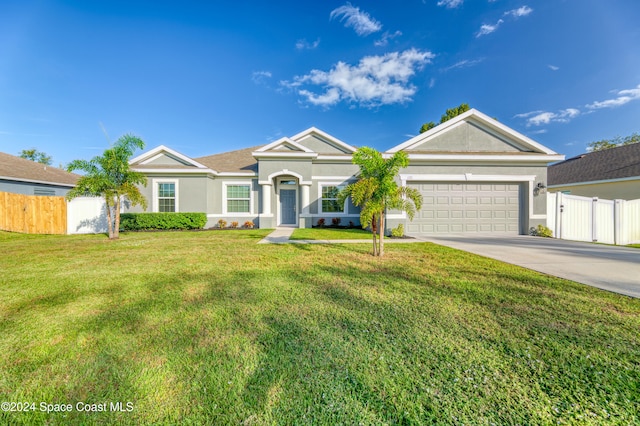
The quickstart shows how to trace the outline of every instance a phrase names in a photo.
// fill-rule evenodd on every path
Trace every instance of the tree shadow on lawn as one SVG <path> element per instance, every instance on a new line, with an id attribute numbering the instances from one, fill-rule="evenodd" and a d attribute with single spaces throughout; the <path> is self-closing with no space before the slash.
<path id="1" fill-rule="evenodd" d="M 135 402 L 134 413 L 99 414 L 100 418 L 128 423 L 184 422 L 267 423 L 281 421 L 362 423 L 435 421 L 455 413 L 458 408 L 445 395 L 471 401 L 469 416 L 497 420 L 540 421 L 539 413 L 525 414 L 540 396 L 542 404 L 551 397 L 539 388 L 543 372 L 526 363 L 527 346 L 536 337 L 554 338 L 543 326 L 556 315 L 547 296 L 532 289 L 497 283 L 506 278 L 500 273 L 470 283 L 451 281 L 449 275 L 423 271 L 424 262 L 438 262 L 438 257 L 405 263 L 383 262 L 366 255 L 368 246 L 305 247 L 291 245 L 274 254 L 268 249 L 256 253 L 279 265 L 269 272 L 252 263 L 239 270 L 231 269 L 139 275 L 140 290 L 127 293 L 126 282 L 109 290 L 101 310 L 68 322 L 67 333 L 73 341 L 58 350 L 72 352 L 65 359 L 39 358 L 21 374 L 29 392 L 29 377 L 55 370 L 47 390 L 62 402 L 114 400 Z M 506 375 L 515 371 L 520 383 L 505 402 L 498 390 L 507 383 L 497 381 L 484 386 L 493 396 L 460 381 L 468 370 L 475 370 L 490 359 L 494 369 Z M 574 360 L 565 356 L 560 344 L 539 343 L 533 350 L 544 352 L 549 345 L 547 357 L 557 375 Z M 596 318 L 574 307 L 562 314 L 586 324 Z M 48 304 L 61 307 L 80 298 L 53 294 Z M 319 253 L 331 260 L 305 264 L 301 253 Z M 501 300 L 524 300 L 531 304 L 524 317 L 511 301 L 506 307 Z M 85 422 L 87 416 L 76 412 L 72 417 L 52 416 L 53 421 Z M 516 417 L 495 417 L 506 402 L 512 405 Z M 605 334 L 598 333 L 597 339 L 588 343 L 606 347 Z M 618 400 L 638 401 L 623 388 Z M 559 388 L 575 386 L 560 379 L 551 384 Z M 599 396 L 583 389 L 578 392 L 600 402 Z M 574 346 L 586 353 L 594 350 L 577 341 Z M 575 378 L 592 383 L 594 372 Z M 478 274 L 477 269 L 469 268 L 468 274 Z M 618 366 L 610 374 L 622 373 Z M 536 306 L 547 306 L 543 313 Z"/>

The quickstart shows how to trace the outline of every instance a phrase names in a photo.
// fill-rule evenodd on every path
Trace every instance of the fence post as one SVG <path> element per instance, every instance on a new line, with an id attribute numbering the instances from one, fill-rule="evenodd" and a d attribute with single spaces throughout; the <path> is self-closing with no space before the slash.
<path id="1" fill-rule="evenodd" d="M 593 197 L 592 202 L 592 225 L 591 229 L 592 233 L 592 239 L 593 243 L 598 241 L 597 226 L 597 207 L 598 197 Z"/>
<path id="2" fill-rule="evenodd" d="M 556 192 L 556 203 L 555 232 L 555 238 L 562 239 L 562 214 L 563 210 L 562 199 L 562 192 Z"/>
<path id="3" fill-rule="evenodd" d="M 623 212 L 624 208 L 624 200 L 618 199 L 614 199 L 614 244 L 619 246 L 626 243 L 623 241 L 625 233 L 624 224 L 624 216 Z"/>

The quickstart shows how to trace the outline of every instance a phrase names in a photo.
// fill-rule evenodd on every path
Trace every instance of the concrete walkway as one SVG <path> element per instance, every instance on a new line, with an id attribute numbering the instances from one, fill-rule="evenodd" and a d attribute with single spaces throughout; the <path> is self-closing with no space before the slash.
<path id="1" fill-rule="evenodd" d="M 296 228 L 290 227 L 278 227 L 266 237 L 258 242 L 258 244 L 353 244 L 358 243 L 371 244 L 371 239 L 351 239 L 329 240 L 291 240 L 290 238 Z M 416 243 L 421 241 L 417 239 L 397 239 L 385 238 L 384 243 Z"/>
<path id="2" fill-rule="evenodd" d="M 474 236 L 460 234 L 455 235 L 420 237 L 420 240 L 434 243 L 470 252 L 544 273 L 636 298 L 640 298 L 640 249 L 626 247 L 526 236 L 502 236 L 488 235 Z"/>
<path id="3" fill-rule="evenodd" d="M 281 244 L 290 242 L 290 238 L 296 228 L 290 227 L 278 227 L 266 237 L 259 241 L 258 244 Z"/>

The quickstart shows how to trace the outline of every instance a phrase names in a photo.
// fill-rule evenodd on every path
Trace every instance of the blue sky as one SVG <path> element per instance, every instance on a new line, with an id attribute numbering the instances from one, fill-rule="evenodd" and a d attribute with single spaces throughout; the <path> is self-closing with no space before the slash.
<path id="1" fill-rule="evenodd" d="M 15 155 L 32 146 L 53 156 L 54 165 L 100 155 L 110 141 L 127 132 L 141 136 L 149 149 L 162 144 L 194 157 L 264 144 L 315 126 L 349 144 L 386 150 L 414 136 L 425 121 L 438 121 L 444 110 L 464 102 L 558 152 L 570 156 L 584 152 L 591 141 L 640 132 L 640 3 L 636 0 L 442 0 L 289 2 L 285 1 L 59 1 L 3 0 L 0 6 L 0 150 Z"/>

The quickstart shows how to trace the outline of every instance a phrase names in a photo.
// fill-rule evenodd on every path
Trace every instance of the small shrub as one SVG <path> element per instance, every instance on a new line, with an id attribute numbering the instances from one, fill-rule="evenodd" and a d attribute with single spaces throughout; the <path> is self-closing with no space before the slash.
<path id="1" fill-rule="evenodd" d="M 552 230 L 547 227 L 543 225 L 539 224 L 535 230 L 535 234 L 536 236 L 545 237 L 549 238 L 553 236 L 553 234 Z"/>
<path id="2" fill-rule="evenodd" d="M 162 230 L 176 230 L 201 229 L 205 226 L 207 219 L 206 213 L 179 213 L 158 212 L 154 213 L 121 213 L 120 230 L 125 231 Z"/>
<path id="3" fill-rule="evenodd" d="M 243 226 L 248 229 L 253 229 L 255 225 L 254 224 L 252 221 L 246 221 Z"/>
<path id="4" fill-rule="evenodd" d="M 404 226 L 403 224 L 399 224 L 397 227 L 392 229 L 391 231 L 391 235 L 394 237 L 404 237 Z"/>
<path id="5" fill-rule="evenodd" d="M 239 223 L 236 221 L 232 221 L 230 227 L 234 229 L 238 228 Z"/>
<path id="6" fill-rule="evenodd" d="M 321 228 L 323 228 L 325 225 L 325 220 L 326 219 L 322 218 L 317 221 L 317 226 Z"/>
<path id="7" fill-rule="evenodd" d="M 219 219 L 217 223 L 219 228 L 222 229 L 226 227 L 227 225 L 227 221 L 223 219 Z"/>
<path id="8" fill-rule="evenodd" d="M 354 228 L 355 226 L 354 222 L 353 221 L 349 221 L 349 226 L 350 228 Z"/>
<path id="9" fill-rule="evenodd" d="M 339 226 L 341 222 L 341 219 L 337 217 L 333 218 L 332 219 L 332 225 L 335 226 Z"/>

